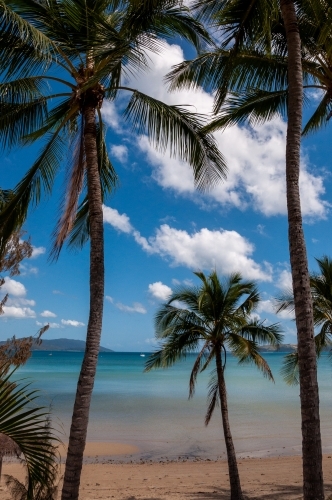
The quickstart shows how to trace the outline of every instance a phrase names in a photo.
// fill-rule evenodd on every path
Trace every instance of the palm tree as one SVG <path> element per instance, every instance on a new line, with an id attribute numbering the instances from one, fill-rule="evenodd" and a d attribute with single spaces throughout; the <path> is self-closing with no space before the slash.
<path id="1" fill-rule="evenodd" d="M 43 0 L 9 1 L 1 0 L 0 35 L 0 62 L 4 68 L 0 88 L 0 138 L 5 146 L 24 145 L 43 139 L 44 144 L 36 161 L 12 192 L 5 192 L 7 203 L 0 215 L 0 254 L 13 231 L 24 223 L 29 207 L 37 205 L 42 197 L 51 193 L 55 177 L 66 156 L 70 158 L 67 168 L 67 185 L 62 204 L 62 212 L 55 230 L 52 254 L 56 259 L 65 241 L 80 247 L 90 236 L 90 306 L 85 353 L 79 378 L 71 425 L 62 499 L 77 499 L 88 423 L 89 410 L 97 363 L 102 322 L 104 293 L 103 203 L 108 193 L 115 189 L 117 178 L 106 148 L 102 109 L 104 99 L 115 101 L 120 93 L 127 92 L 131 96 L 124 111 L 124 118 L 138 134 L 146 133 L 157 149 L 164 151 L 169 148 L 170 154 L 188 162 L 193 168 L 196 185 L 202 189 L 226 175 L 225 164 L 211 136 L 202 132 L 203 118 L 177 106 L 169 106 L 123 84 L 123 77 L 148 67 L 147 50 L 162 51 L 162 42 L 159 37 L 167 38 L 176 34 L 198 46 L 208 38 L 203 29 L 176 0 Z"/>
<path id="2" fill-rule="evenodd" d="M 200 287 L 191 287 L 179 288 L 157 312 L 155 320 L 156 338 L 162 341 L 161 348 L 152 354 L 146 362 L 146 371 L 160 367 L 168 367 L 189 354 L 199 351 L 191 373 L 189 387 L 189 397 L 193 396 L 198 373 L 204 371 L 214 359 L 215 369 L 209 385 L 208 406 L 204 424 L 208 425 L 216 405 L 220 402 L 224 436 L 227 453 L 231 493 L 231 500 L 239 500 L 243 499 L 235 451 L 229 423 L 226 387 L 224 376 L 227 356 L 230 353 L 238 358 L 239 364 L 254 363 L 268 379 L 273 380 L 270 368 L 259 352 L 259 343 L 278 345 L 283 339 L 277 324 L 267 326 L 262 322 L 251 318 L 259 303 L 260 299 L 255 283 L 243 280 L 239 273 L 233 274 L 222 281 L 215 271 L 207 276 L 201 272 L 194 273 L 201 281 Z"/>
<path id="3" fill-rule="evenodd" d="M 1 366 L 0 371 L 0 438 L 2 445 L 6 442 L 7 449 L 23 455 L 27 471 L 26 500 L 36 500 L 35 492 L 53 484 L 56 476 L 57 450 L 54 442 L 58 441 L 50 424 L 50 414 L 44 407 L 36 405 L 37 391 L 29 389 L 29 385 L 11 381 L 12 371 L 7 374 L 7 367 Z M 2 462 L 3 449 L 0 449 L 0 467 Z"/>
<path id="4" fill-rule="evenodd" d="M 324 349 L 332 346 L 332 259 L 325 255 L 320 259 L 316 259 L 319 266 L 319 273 L 310 273 L 310 283 L 313 303 L 314 319 L 315 327 L 319 329 L 315 336 L 316 355 L 319 357 Z M 298 350 L 285 356 L 282 373 L 286 382 L 291 385 L 297 385 L 299 382 L 298 370 L 299 372 L 298 359 Z M 286 290 L 277 300 L 277 313 L 284 311 L 294 312 L 294 299 L 292 290 Z"/>
<path id="5" fill-rule="evenodd" d="M 297 13 L 299 6 L 314 8 L 315 15 L 304 15 L 299 16 L 306 29 L 306 38 L 310 39 L 311 51 L 305 69 L 311 68 L 316 80 L 320 74 L 325 83 L 326 93 L 324 105 L 320 107 L 309 124 L 308 130 L 316 127 L 322 120 L 326 106 L 330 106 L 331 86 L 313 60 L 311 52 L 315 51 L 316 60 L 320 62 L 321 48 L 315 42 L 318 38 L 328 44 L 331 40 L 326 29 L 312 28 L 314 21 L 329 26 L 322 22 L 324 9 L 330 21 L 331 14 L 327 12 L 329 2 L 309 1 L 295 2 L 291 0 L 267 1 L 254 0 L 250 2 L 206 0 L 195 5 L 196 11 L 209 20 L 221 33 L 221 47 L 192 61 L 186 61 L 170 74 L 171 88 L 202 85 L 215 92 L 214 114 L 217 115 L 205 129 L 210 132 L 247 120 L 256 123 L 271 119 L 277 113 L 286 112 L 288 117 L 286 147 L 286 182 L 289 250 L 294 294 L 295 314 L 297 327 L 303 447 L 303 487 L 305 500 L 320 500 L 324 498 L 323 486 L 322 457 L 316 358 L 315 352 L 313 314 L 306 249 L 302 221 L 299 186 L 301 133 L 302 127 L 303 74 L 300 29 Z M 326 52 L 331 56 L 331 43 Z M 326 72 L 330 73 L 330 67 L 326 65 Z M 316 88 L 316 83 L 311 81 L 310 85 Z"/>

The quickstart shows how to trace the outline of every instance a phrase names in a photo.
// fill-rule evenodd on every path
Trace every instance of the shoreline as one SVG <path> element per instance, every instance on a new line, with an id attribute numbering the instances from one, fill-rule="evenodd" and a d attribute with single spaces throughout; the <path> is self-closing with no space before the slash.
<path id="1" fill-rule="evenodd" d="M 173 454 L 148 452 L 140 449 L 138 445 L 121 442 L 113 442 L 87 441 L 84 453 L 83 464 L 103 463 L 124 464 L 178 463 L 187 462 L 218 462 L 227 460 L 226 451 L 216 455 L 211 454 L 177 453 Z M 247 451 L 235 453 L 238 460 L 257 460 L 275 458 L 297 457 L 302 455 L 301 445 L 288 447 L 257 450 L 250 452 Z M 61 459 L 61 463 L 64 463 L 66 455 L 67 444 L 66 443 L 59 447 L 59 451 Z M 332 457 L 332 447 L 331 449 L 323 450 L 323 454 L 327 457 Z"/>

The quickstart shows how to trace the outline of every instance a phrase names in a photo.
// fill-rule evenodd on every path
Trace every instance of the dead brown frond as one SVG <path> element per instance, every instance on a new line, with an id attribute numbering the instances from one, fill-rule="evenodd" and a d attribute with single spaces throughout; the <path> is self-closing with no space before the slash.
<path id="1" fill-rule="evenodd" d="M 48 324 L 40 329 L 35 335 L 18 339 L 14 336 L 10 339 L 9 339 L 0 346 L 0 367 L 6 367 L 5 372 L 8 373 L 10 367 L 19 367 L 23 365 L 27 362 L 31 355 L 31 350 L 34 345 L 40 345 L 42 342 L 41 336 L 48 330 L 49 326 Z"/>
<path id="2" fill-rule="evenodd" d="M 77 208 L 79 199 L 83 186 L 86 167 L 86 163 L 84 143 L 84 136 L 80 129 L 78 130 L 73 147 L 72 159 L 68 177 L 66 183 L 66 192 L 64 202 L 62 206 L 62 213 L 59 219 L 53 235 L 54 241 L 51 253 L 52 257 L 56 259 L 57 258 L 66 239 L 73 227 L 77 212 Z"/>
<path id="3" fill-rule="evenodd" d="M 33 249 L 31 244 L 30 239 L 26 240 L 21 240 L 25 232 L 20 230 L 13 233 L 10 239 L 6 245 L 4 253 L 0 258 L 0 272 L 8 272 L 11 276 L 16 275 L 21 273 L 19 268 L 21 261 L 27 258 L 31 257 Z M 1 285 L 4 283 L 0 283 L 0 287 Z"/>
<path id="4" fill-rule="evenodd" d="M 189 399 L 193 397 L 195 391 L 195 387 L 198 373 L 200 372 L 201 366 L 202 361 L 205 356 L 205 352 L 208 346 L 208 342 L 206 342 L 203 347 L 196 359 L 190 376 L 189 387 Z"/>

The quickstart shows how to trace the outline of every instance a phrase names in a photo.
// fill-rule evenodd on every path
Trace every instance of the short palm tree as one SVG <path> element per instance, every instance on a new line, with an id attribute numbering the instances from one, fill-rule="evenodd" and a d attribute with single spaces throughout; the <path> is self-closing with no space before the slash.
<path id="1" fill-rule="evenodd" d="M 319 357 L 324 349 L 332 347 L 332 259 L 325 255 L 321 259 L 316 259 L 319 267 L 319 273 L 311 273 L 310 278 L 310 283 L 313 301 L 314 321 L 315 326 L 318 330 L 315 336 L 316 355 Z M 297 351 L 286 355 L 282 369 L 282 373 L 286 382 L 291 385 L 295 385 L 299 383 L 298 368 L 298 352 Z M 277 298 L 277 313 L 284 311 L 294 312 L 294 299 L 292 290 L 286 290 L 281 296 Z"/>
<path id="2" fill-rule="evenodd" d="M 106 197 L 117 185 L 117 177 L 107 151 L 102 107 L 104 100 L 123 102 L 115 99 L 126 91 L 130 96 L 124 111 L 124 118 L 138 134 L 146 133 L 156 148 L 163 151 L 167 150 L 192 165 L 196 186 L 203 188 L 225 176 L 225 165 L 212 137 L 202 132 L 203 119 L 178 106 L 169 106 L 123 84 L 124 78 L 148 67 L 147 51 L 161 52 L 162 48 L 161 38 L 178 35 L 198 46 L 208 37 L 203 29 L 176 0 L 19 0 L 0 0 L 0 65 L 2 69 L 0 89 L 0 140 L 4 146 L 27 145 L 43 139 L 41 151 L 36 161 L 13 191 L 2 194 L 7 202 L 0 214 L 0 255 L 12 233 L 24 224 L 29 207 L 37 205 L 43 196 L 51 193 L 55 178 L 65 160 L 69 157 L 66 171 L 67 181 L 58 224 L 54 232 L 53 256 L 57 257 L 64 243 L 69 240 L 73 245 L 81 246 L 90 237 L 90 307 L 85 354 L 79 378 L 71 426 L 62 498 L 77 499 L 88 423 L 89 410 L 97 363 L 102 325 L 104 290 L 103 203 Z"/>
<path id="3" fill-rule="evenodd" d="M 314 333 L 313 310 L 306 247 L 303 229 L 299 186 L 303 96 L 303 86 L 322 90 L 323 97 L 320 104 L 305 128 L 305 132 L 318 128 L 330 117 L 332 89 L 330 60 L 332 52 L 331 21 L 331 9 L 329 0 L 253 0 L 247 3 L 240 0 L 206 0 L 196 2 L 194 7 L 198 13 L 210 22 L 219 35 L 217 47 L 211 52 L 202 54 L 192 61 L 188 61 L 177 67 L 170 76 L 172 88 L 203 85 L 215 94 L 214 109 L 215 117 L 205 130 L 210 132 L 238 123 L 250 122 L 255 124 L 269 120 L 277 114 L 287 115 L 286 158 L 285 167 L 290 265 L 292 274 L 297 330 L 303 447 L 303 491 L 305 500 L 323 500 L 324 496 L 316 355 L 313 339 Z"/>
<path id="4" fill-rule="evenodd" d="M 57 439 L 50 425 L 50 414 L 47 409 L 35 403 L 38 396 L 36 390 L 29 389 L 29 385 L 11 381 L 12 371 L 8 373 L 7 367 L 1 366 L 0 371 L 0 436 L 5 436 L 12 449 L 23 456 L 27 471 L 27 484 L 25 494 L 26 500 L 35 500 L 37 491 L 42 490 L 54 484 L 57 465 Z M 2 461 L 2 448 L 0 454 L 0 466 Z"/>
<path id="5" fill-rule="evenodd" d="M 191 353 L 199 351 L 190 376 L 189 397 L 193 396 L 198 373 L 204 371 L 213 360 L 216 366 L 209 385 L 208 406 L 204 424 L 208 425 L 216 405 L 220 402 L 224 436 L 227 453 L 231 493 L 231 500 L 239 500 L 243 499 L 235 451 L 229 423 L 226 387 L 225 380 L 226 359 L 229 354 L 236 356 L 240 364 L 253 363 L 268 379 L 273 380 L 271 370 L 259 351 L 259 344 L 279 345 L 282 339 L 278 325 L 266 325 L 260 321 L 251 318 L 261 299 L 254 282 L 243 280 L 240 274 L 234 274 L 221 281 L 215 271 L 207 276 L 203 272 L 194 273 L 201 281 L 200 287 L 187 287 L 178 289 L 158 311 L 155 318 L 156 338 L 162 342 L 161 348 L 152 354 L 146 362 L 146 371 L 161 367 L 165 368 Z"/>

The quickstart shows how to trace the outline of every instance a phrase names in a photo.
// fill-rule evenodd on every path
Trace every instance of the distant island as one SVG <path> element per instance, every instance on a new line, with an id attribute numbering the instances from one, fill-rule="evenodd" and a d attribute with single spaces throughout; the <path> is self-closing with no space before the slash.
<path id="1" fill-rule="evenodd" d="M 297 344 L 282 344 L 278 347 L 270 345 L 262 345 L 259 350 L 262 352 L 276 352 L 289 353 L 294 352 L 297 348 Z"/>
<path id="2" fill-rule="evenodd" d="M 85 352 L 85 345 L 86 345 L 85 341 L 72 339 L 62 338 L 57 339 L 43 339 L 41 345 L 35 345 L 32 347 L 32 351 L 72 351 Z M 99 352 L 114 352 L 113 350 L 100 346 Z M 6 342 L 0 342 L 0 345 L 4 344 Z"/>

